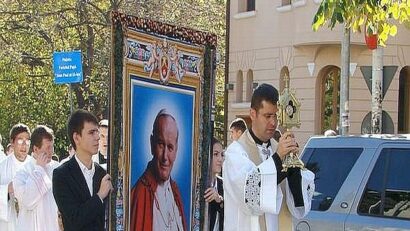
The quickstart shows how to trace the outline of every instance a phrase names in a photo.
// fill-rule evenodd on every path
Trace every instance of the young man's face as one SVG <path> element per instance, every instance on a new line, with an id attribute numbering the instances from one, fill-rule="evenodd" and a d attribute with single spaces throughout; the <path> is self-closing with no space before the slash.
<path id="1" fill-rule="evenodd" d="M 54 141 L 50 140 L 46 138 L 43 138 L 41 145 L 41 147 L 38 147 L 34 146 L 33 148 L 34 154 L 36 155 L 36 159 L 39 154 L 45 153 L 47 156 L 47 162 L 48 164 L 51 160 L 54 153 Z"/>
<path id="2" fill-rule="evenodd" d="M 99 150 L 105 157 L 107 154 L 108 136 L 108 128 L 106 127 L 101 127 L 99 128 L 100 136 L 99 146 Z"/>
<path id="3" fill-rule="evenodd" d="M 242 132 L 240 129 L 231 128 L 230 131 L 230 138 L 234 141 L 238 140 L 243 133 Z"/>
<path id="4" fill-rule="evenodd" d="M 274 134 L 278 124 L 278 120 L 277 115 L 278 110 L 277 105 L 264 101 L 262 101 L 262 106 L 257 112 L 256 110 L 252 108 L 250 114 L 252 122 L 252 130 L 258 138 L 265 142 L 272 138 Z"/>
<path id="5" fill-rule="evenodd" d="M 14 152 L 15 157 L 20 161 L 24 161 L 26 158 L 28 154 L 30 145 L 30 137 L 29 133 L 25 132 L 21 132 L 23 133 L 19 133 L 15 138 L 12 143 L 12 145 Z"/>
<path id="6" fill-rule="evenodd" d="M 151 145 L 152 153 L 154 157 L 153 160 L 157 175 L 162 182 L 168 180 L 170 176 L 177 153 L 178 145 L 177 143 L 178 133 L 176 122 L 169 116 L 163 116 L 159 118 L 157 128 L 156 137 L 152 136 L 151 139 Z"/>
<path id="7" fill-rule="evenodd" d="M 75 144 L 76 144 L 76 151 L 77 153 L 90 156 L 90 157 L 98 152 L 99 142 L 100 137 L 99 134 L 98 125 L 94 123 L 90 122 L 84 122 L 84 125 L 81 134 L 74 132 L 73 136 Z"/>

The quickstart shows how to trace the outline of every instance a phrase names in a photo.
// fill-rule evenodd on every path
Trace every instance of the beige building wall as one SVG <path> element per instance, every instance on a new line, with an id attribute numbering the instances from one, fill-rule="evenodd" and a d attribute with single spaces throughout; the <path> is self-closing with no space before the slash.
<path id="1" fill-rule="evenodd" d="M 317 32 L 312 31 L 311 24 L 319 4 L 312 0 L 295 0 L 289 5 L 289 1 L 269 0 L 255 0 L 255 11 L 246 11 L 246 0 L 231 1 L 229 68 L 229 84 L 231 88 L 228 92 L 228 124 L 237 117 L 245 117 L 249 115 L 250 97 L 253 84 L 270 83 L 279 89 L 281 68 L 287 67 L 289 71 L 291 88 L 295 89 L 302 106 L 301 111 L 301 127 L 294 130 L 299 141 L 303 146 L 311 136 L 321 134 L 320 87 L 321 78 L 328 68 L 332 66 L 341 68 L 341 47 L 342 31 L 340 25 L 334 29 L 322 28 Z M 350 91 L 349 95 L 350 101 L 350 134 L 360 134 L 362 121 L 367 113 L 371 111 L 371 95 L 360 70 L 360 66 L 370 66 L 372 62 L 372 51 L 367 48 L 364 42 L 364 34 L 352 33 L 351 38 L 351 64 Z M 410 66 L 410 31 L 400 26 L 397 36 L 389 39 L 388 45 L 384 49 L 384 65 L 397 65 L 398 69 L 383 102 L 383 110 L 387 111 L 393 120 L 395 133 L 397 131 L 399 84 L 399 72 L 406 66 Z"/>

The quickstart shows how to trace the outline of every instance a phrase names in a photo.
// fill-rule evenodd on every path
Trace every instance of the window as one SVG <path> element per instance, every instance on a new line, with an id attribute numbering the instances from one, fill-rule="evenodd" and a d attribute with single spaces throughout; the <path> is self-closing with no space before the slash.
<path id="1" fill-rule="evenodd" d="M 282 6 L 290 5 L 291 4 L 291 0 L 282 0 L 281 3 L 282 1 Z"/>
<path id="2" fill-rule="evenodd" d="M 325 74 L 322 80 L 321 93 L 321 108 L 322 114 L 321 112 L 322 119 L 321 134 L 328 129 L 337 130 L 338 125 L 339 121 L 339 115 L 340 93 L 340 69 L 336 67 L 333 67 Z"/>
<path id="3" fill-rule="evenodd" d="M 238 3 L 238 10 L 240 14 L 242 12 L 255 11 L 255 0 L 239 0 Z"/>
<path id="4" fill-rule="evenodd" d="M 325 211 L 329 209 L 340 188 L 363 150 L 362 148 L 315 148 L 317 149 L 307 148 L 302 159 L 305 164 L 306 162 L 306 168 L 313 172 L 315 175 L 315 191 L 313 197 L 311 209 L 317 211 Z"/>
<path id="5" fill-rule="evenodd" d="M 247 73 L 246 86 L 246 102 L 250 102 L 252 97 L 253 91 L 253 72 L 250 68 Z"/>
<path id="6" fill-rule="evenodd" d="M 283 91 L 285 87 L 285 77 L 286 75 L 289 79 L 290 82 L 290 79 L 289 70 L 287 66 L 285 66 L 281 68 L 279 83 L 279 93 L 281 94 Z M 290 88 L 292 87 L 290 86 L 289 86 Z M 289 85 L 291 85 L 290 83 Z"/>
<path id="7" fill-rule="evenodd" d="M 383 149 L 380 155 L 368 181 L 363 195 L 359 204 L 358 213 L 363 215 L 410 219 L 410 168 L 407 166 L 410 161 L 410 149 L 400 149 L 391 148 L 387 149 Z"/>
<path id="8" fill-rule="evenodd" d="M 255 0 L 247 0 L 247 11 L 254 11 L 255 9 Z"/>
<path id="9" fill-rule="evenodd" d="M 236 102 L 239 103 L 243 102 L 243 73 L 240 69 L 237 74 L 236 85 Z"/>
<path id="10" fill-rule="evenodd" d="M 410 67 L 406 66 L 400 71 L 399 80 L 399 86 L 398 107 L 398 133 L 409 133 L 410 129 L 409 124 L 409 110 L 410 96 L 409 92 L 410 88 Z"/>

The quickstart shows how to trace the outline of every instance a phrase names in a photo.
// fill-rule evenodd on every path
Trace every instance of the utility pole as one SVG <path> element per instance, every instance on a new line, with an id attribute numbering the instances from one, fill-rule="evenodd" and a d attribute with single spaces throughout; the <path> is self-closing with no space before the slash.
<path id="1" fill-rule="evenodd" d="M 343 37 L 341 49 L 341 66 L 340 91 L 340 112 L 339 135 L 345 136 L 349 134 L 349 128 L 350 124 L 349 119 L 349 86 L 350 64 L 350 30 L 345 23 L 343 33 Z"/>
<path id="2" fill-rule="evenodd" d="M 383 98 L 382 94 L 383 84 L 383 48 L 378 45 L 376 49 L 372 51 L 372 108 L 372 114 L 371 125 L 372 131 L 371 129 L 372 134 L 382 134 L 382 102 Z"/>

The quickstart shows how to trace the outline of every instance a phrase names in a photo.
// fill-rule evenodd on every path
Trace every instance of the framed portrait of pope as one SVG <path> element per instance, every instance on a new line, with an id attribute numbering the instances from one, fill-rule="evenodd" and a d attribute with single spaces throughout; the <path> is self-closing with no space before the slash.
<path id="1" fill-rule="evenodd" d="M 110 107 L 109 149 L 110 157 L 109 171 L 116 185 L 115 196 L 112 196 L 109 212 L 109 230 L 201 230 L 204 223 L 203 218 L 205 203 L 202 196 L 206 185 L 205 177 L 208 166 L 207 157 L 210 150 L 211 107 L 213 92 L 214 70 L 216 36 L 207 33 L 114 12 L 112 16 L 113 24 L 113 51 L 111 80 Z"/>

